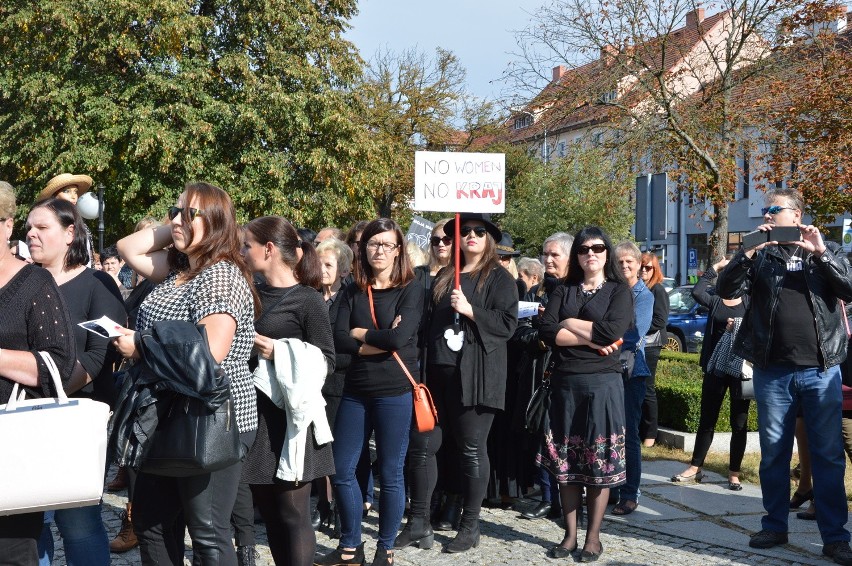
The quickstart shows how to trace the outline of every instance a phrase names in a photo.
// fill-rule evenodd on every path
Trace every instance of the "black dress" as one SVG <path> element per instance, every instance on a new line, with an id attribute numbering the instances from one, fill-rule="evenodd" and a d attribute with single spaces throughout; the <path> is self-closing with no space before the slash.
<path id="1" fill-rule="evenodd" d="M 555 339 L 560 329 L 559 322 L 567 318 L 577 318 L 593 322 L 592 342 L 601 345 L 611 344 L 624 335 L 633 320 L 633 302 L 631 289 L 624 283 L 606 282 L 600 290 L 592 294 L 583 293 L 578 285 L 562 285 L 555 290 L 542 318 L 539 335 L 546 344 L 554 347 L 554 367 L 551 379 L 550 429 L 545 432 L 544 447 L 536 460 L 555 476 L 559 483 L 579 484 L 599 488 L 615 487 L 624 483 L 626 478 L 624 394 L 620 362 L 616 353 L 601 357 L 593 348 L 585 346 L 564 347 L 555 345 Z"/>
<path id="2" fill-rule="evenodd" d="M 274 339 L 287 338 L 296 338 L 318 347 L 325 355 L 329 369 L 333 368 L 335 354 L 331 329 L 328 319 L 328 311 L 321 294 L 314 289 L 302 285 L 286 288 L 278 288 L 265 285 L 257 285 L 262 305 L 262 315 L 255 323 L 257 333 Z M 244 464 L 242 481 L 256 485 L 281 483 L 276 474 L 286 434 L 286 413 L 262 393 L 257 392 L 258 424 L 256 438 Z M 313 427 L 309 427 L 306 447 L 302 483 L 335 473 L 331 443 L 320 446 L 316 443 Z M 253 369 L 258 363 L 254 357 L 250 365 Z"/>

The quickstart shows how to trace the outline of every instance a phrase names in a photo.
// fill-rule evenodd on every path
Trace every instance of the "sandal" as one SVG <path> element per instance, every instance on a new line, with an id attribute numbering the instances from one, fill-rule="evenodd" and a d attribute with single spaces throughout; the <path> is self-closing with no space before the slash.
<path id="1" fill-rule="evenodd" d="M 613 507 L 612 512 L 613 515 L 622 516 L 628 515 L 632 513 L 638 506 L 638 502 L 631 500 L 625 500 L 618 503 Z"/>
<path id="2" fill-rule="evenodd" d="M 728 489 L 732 491 L 742 491 L 742 486 L 739 479 L 740 473 L 738 472 L 729 472 L 729 478 Z"/>
<path id="3" fill-rule="evenodd" d="M 677 483 L 687 483 L 692 482 L 699 483 L 704 477 L 703 473 L 700 469 L 693 474 L 689 475 L 679 474 L 671 477 L 670 481 Z"/>
<path id="4" fill-rule="evenodd" d="M 813 491 L 812 489 L 801 495 L 797 490 L 793 495 L 790 500 L 789 507 L 791 509 L 798 509 L 802 505 L 807 502 L 813 500 L 814 496 Z"/>

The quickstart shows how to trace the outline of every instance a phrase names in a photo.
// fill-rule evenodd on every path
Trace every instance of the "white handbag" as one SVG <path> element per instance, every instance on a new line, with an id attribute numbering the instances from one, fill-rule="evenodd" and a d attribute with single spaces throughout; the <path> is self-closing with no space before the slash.
<path id="1" fill-rule="evenodd" d="M 18 395 L 19 385 L 15 384 L 8 403 L 0 406 L 0 501 L 0 515 L 7 515 L 86 506 L 97 504 L 102 497 L 106 464 L 107 428 L 110 412 L 108 404 L 88 399 L 69 399 L 63 390 L 57 367 L 50 355 L 45 352 L 39 352 L 50 371 L 58 397 L 25 400 L 23 390 Z"/>

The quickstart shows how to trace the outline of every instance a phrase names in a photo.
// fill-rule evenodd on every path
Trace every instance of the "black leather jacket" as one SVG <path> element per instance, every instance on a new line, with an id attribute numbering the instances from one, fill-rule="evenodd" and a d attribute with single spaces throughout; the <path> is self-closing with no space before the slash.
<path id="1" fill-rule="evenodd" d="M 734 353 L 764 369 L 770 362 L 769 355 L 779 291 L 786 273 L 786 262 L 776 246 L 770 246 L 758 252 L 751 260 L 740 250 L 719 276 L 717 282 L 717 294 L 723 298 L 735 298 L 749 293 L 751 302 L 735 341 Z M 806 252 L 803 261 L 805 281 L 809 291 L 808 299 L 816 325 L 818 346 L 823 362 L 823 369 L 842 363 L 846 357 L 847 339 L 838 300 L 852 302 L 852 268 L 845 257 L 837 254 L 839 246 L 831 242 L 821 258 Z"/>

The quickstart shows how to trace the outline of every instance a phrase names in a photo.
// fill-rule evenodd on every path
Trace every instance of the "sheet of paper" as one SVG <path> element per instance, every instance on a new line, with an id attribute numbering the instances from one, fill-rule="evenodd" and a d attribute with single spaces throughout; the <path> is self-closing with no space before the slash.
<path id="1" fill-rule="evenodd" d="M 541 304 L 537 302 L 523 301 L 519 301 L 518 306 L 518 319 L 528 318 L 534 316 L 538 315 L 538 309 Z"/>
<path id="2" fill-rule="evenodd" d="M 122 333 L 118 329 L 122 328 L 122 326 L 108 317 L 103 315 L 100 319 L 78 323 L 80 326 L 103 337 L 108 338 L 122 336 Z"/>

